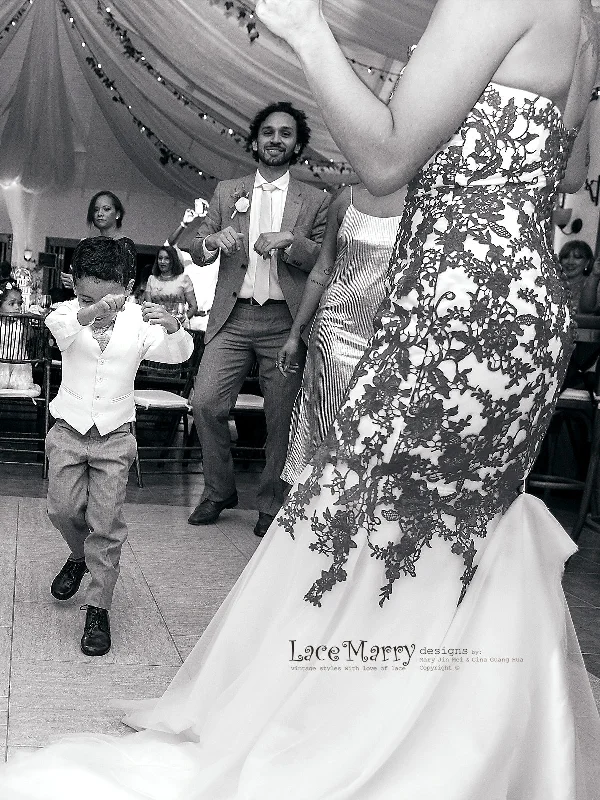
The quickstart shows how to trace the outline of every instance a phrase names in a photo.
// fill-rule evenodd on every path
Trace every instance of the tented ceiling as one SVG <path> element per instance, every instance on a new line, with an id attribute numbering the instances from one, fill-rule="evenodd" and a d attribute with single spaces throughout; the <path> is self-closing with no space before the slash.
<path id="1" fill-rule="evenodd" d="M 210 197 L 216 180 L 240 175 L 254 167 L 243 144 L 250 120 L 261 107 L 278 100 L 288 100 L 307 112 L 312 132 L 310 149 L 305 153 L 309 163 L 294 168 L 301 178 L 325 186 L 351 182 L 354 178 L 328 134 L 293 52 L 252 17 L 255 0 L 36 0 L 0 0 L 0 185 L 14 184 L 37 194 L 62 186 L 109 184 L 115 143 L 149 182 L 176 200 L 187 203 L 197 196 Z M 325 12 L 345 53 L 359 75 L 380 97 L 387 99 L 411 45 L 419 41 L 436 0 L 324 0 Z M 246 26 L 255 24 L 260 37 L 251 43 Z"/>
<path id="2" fill-rule="evenodd" d="M 212 193 L 216 180 L 239 175 L 252 168 L 253 162 L 242 143 L 251 118 L 263 105 L 286 99 L 307 112 L 312 133 L 310 150 L 305 154 L 309 162 L 295 168 L 303 178 L 324 186 L 352 181 L 353 176 L 329 136 L 292 51 L 250 16 L 255 3 L 217 0 L 107 0 L 2 0 L 0 11 L 0 184 L 17 182 L 30 191 L 41 192 L 72 183 L 81 172 L 82 159 L 88 181 L 96 168 L 103 175 L 110 171 L 110 153 L 98 145 L 97 136 L 106 138 L 105 124 L 140 172 L 156 187 L 183 202 Z M 344 50 L 360 77 L 383 98 L 388 96 L 410 45 L 419 40 L 435 0 L 328 0 L 325 11 Z M 255 21 L 260 36 L 251 43 L 246 25 Z"/>

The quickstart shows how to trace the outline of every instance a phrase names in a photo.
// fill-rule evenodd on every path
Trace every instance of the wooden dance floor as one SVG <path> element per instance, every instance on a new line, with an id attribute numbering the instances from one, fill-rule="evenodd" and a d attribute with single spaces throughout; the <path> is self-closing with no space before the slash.
<path id="1" fill-rule="evenodd" d="M 62 735 L 88 731 L 122 735 L 130 730 L 119 722 L 120 712 L 110 707 L 110 700 L 159 696 L 197 640 L 260 542 L 251 532 L 257 516 L 252 509 L 256 473 L 244 472 L 239 475 L 240 507 L 223 513 L 215 526 L 193 527 L 185 522 L 201 491 L 202 476 L 155 475 L 146 477 L 147 487 L 138 490 L 131 476 L 126 511 L 131 536 L 123 551 L 121 576 L 117 586 L 111 620 L 113 647 L 107 657 L 84 657 L 79 648 L 85 614 L 81 609 L 84 592 L 61 604 L 51 598 L 49 584 L 68 554 L 66 546 L 48 521 L 45 510 L 45 486 L 36 467 L 1 467 L 0 528 L 2 535 L 0 562 L 0 745 L 2 758 L 44 745 Z M 565 578 L 565 588 L 597 700 L 600 692 L 600 652 L 600 539 L 585 531 L 582 551 L 572 560 Z M 567 504 L 553 511 L 568 525 L 574 510 Z"/>

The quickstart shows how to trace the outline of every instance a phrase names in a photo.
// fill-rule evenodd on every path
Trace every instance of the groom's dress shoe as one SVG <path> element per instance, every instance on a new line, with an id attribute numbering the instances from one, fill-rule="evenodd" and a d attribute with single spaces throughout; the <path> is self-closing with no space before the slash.
<path id="1" fill-rule="evenodd" d="M 238 496 L 236 491 L 230 497 L 223 501 L 216 501 L 207 499 L 198 504 L 188 519 L 188 523 L 194 525 L 202 525 L 214 523 L 218 518 L 221 512 L 225 509 L 232 508 L 238 505 Z"/>
<path id="2" fill-rule="evenodd" d="M 111 644 L 110 628 L 108 610 L 93 606 L 87 606 L 87 610 L 84 631 L 81 641 L 81 649 L 84 654 L 90 656 L 101 656 L 105 654 L 110 650 Z"/>
<path id="3" fill-rule="evenodd" d="M 274 515 L 269 514 L 264 512 L 259 512 L 258 520 L 254 528 L 254 532 L 257 536 L 262 538 L 266 533 L 272 523 L 274 519 Z"/>
<path id="4" fill-rule="evenodd" d="M 85 561 L 76 561 L 68 559 L 51 584 L 51 594 L 57 599 L 63 601 L 69 599 L 75 595 L 79 588 L 84 574 L 88 572 Z"/>

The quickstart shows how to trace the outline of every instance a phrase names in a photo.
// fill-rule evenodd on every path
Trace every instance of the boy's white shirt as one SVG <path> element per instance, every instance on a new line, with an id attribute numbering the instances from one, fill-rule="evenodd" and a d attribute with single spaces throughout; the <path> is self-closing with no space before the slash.
<path id="1" fill-rule="evenodd" d="M 134 380 L 141 360 L 151 360 L 173 364 L 183 362 L 191 356 L 194 345 L 191 336 L 182 328 L 169 335 L 161 325 L 151 325 L 143 321 L 141 307 L 127 302 L 117 315 L 110 340 L 103 352 L 94 337 L 90 326 L 82 326 L 76 318 L 80 307 L 77 299 L 61 303 L 45 320 L 62 354 L 62 376 L 59 391 L 49 406 L 53 417 L 62 419 L 83 435 L 95 424 L 101 436 L 109 433 L 122 425 L 135 419 Z"/>

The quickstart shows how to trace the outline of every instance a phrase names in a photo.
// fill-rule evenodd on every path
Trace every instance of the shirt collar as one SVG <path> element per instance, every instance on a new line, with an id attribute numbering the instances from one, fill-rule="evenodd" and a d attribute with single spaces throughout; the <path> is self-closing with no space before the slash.
<path id="1" fill-rule="evenodd" d="M 287 190 L 290 180 L 290 174 L 287 170 L 281 177 L 272 182 L 272 185 L 283 191 Z M 254 185 L 255 188 L 259 187 L 268 182 L 264 178 L 257 169 Z"/>

